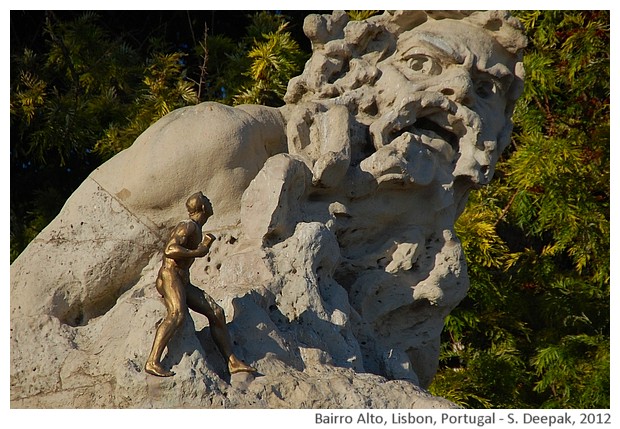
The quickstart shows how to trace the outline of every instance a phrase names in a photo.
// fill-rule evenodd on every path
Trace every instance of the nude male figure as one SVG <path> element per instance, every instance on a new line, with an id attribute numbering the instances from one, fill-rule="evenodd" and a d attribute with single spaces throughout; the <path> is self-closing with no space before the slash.
<path id="1" fill-rule="evenodd" d="M 164 369 L 161 365 L 161 357 L 164 349 L 172 337 L 183 323 L 188 307 L 208 318 L 213 339 L 226 361 L 231 374 L 239 372 L 255 372 L 256 368 L 246 365 L 233 354 L 223 309 L 204 291 L 190 283 L 189 270 L 195 259 L 206 255 L 215 237 L 207 233 L 203 240 L 202 227 L 213 213 L 210 202 L 200 191 L 187 198 L 186 205 L 190 219 L 179 223 L 172 232 L 164 251 L 163 261 L 156 282 L 157 291 L 163 296 L 167 311 L 167 315 L 157 329 L 151 352 L 145 365 L 145 371 L 153 375 L 165 377 L 174 375 L 174 372 Z"/>

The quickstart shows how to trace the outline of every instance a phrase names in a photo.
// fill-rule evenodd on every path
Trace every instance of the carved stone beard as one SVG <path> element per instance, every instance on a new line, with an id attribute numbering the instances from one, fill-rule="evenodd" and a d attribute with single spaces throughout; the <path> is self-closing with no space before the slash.
<path id="1" fill-rule="evenodd" d="M 288 133 L 290 154 L 299 157 L 313 174 L 312 184 L 298 201 L 304 222 L 322 222 L 336 236 L 340 249 L 340 261 L 334 272 L 334 279 L 348 292 L 355 334 L 361 345 L 365 370 L 394 378 L 414 379 L 426 385 L 433 376 L 439 350 L 439 336 L 444 318 L 465 295 L 468 287 L 465 263 L 453 226 L 459 213 L 465 191 L 455 193 L 453 173 L 459 159 L 459 144 L 468 139 L 477 139 L 478 116 L 463 109 L 440 94 L 429 92 L 413 93 L 396 104 L 373 106 L 375 87 L 366 87 L 364 92 L 350 92 L 346 109 L 338 99 L 324 100 L 293 107 L 294 112 L 289 111 Z"/>

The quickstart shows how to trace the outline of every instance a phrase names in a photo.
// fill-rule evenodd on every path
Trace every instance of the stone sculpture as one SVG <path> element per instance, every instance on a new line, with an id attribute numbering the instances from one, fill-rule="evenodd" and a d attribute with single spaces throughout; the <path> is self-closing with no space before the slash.
<path id="1" fill-rule="evenodd" d="M 445 407 L 451 405 L 423 393 L 436 371 L 443 320 L 465 295 L 468 287 L 465 261 L 452 225 L 464 208 L 469 190 L 490 182 L 498 156 L 510 141 L 512 108 L 523 87 L 522 51 L 526 41 L 516 20 L 504 12 L 389 11 L 365 21 L 350 21 L 345 13 L 309 16 L 303 25 L 314 51 L 302 74 L 290 82 L 283 107 L 241 106 L 233 108 L 210 102 L 174 111 L 152 126 L 128 149 L 94 171 L 68 201 L 57 219 L 40 234 L 11 267 L 11 398 L 13 406 L 82 406 L 327 407 Z M 142 346 L 152 334 L 152 319 L 164 311 L 152 289 L 162 242 L 182 215 L 183 200 L 195 189 L 203 190 L 214 206 L 206 226 L 217 235 L 208 257 L 198 259 L 191 268 L 192 279 L 225 309 L 234 346 L 242 360 L 254 363 L 261 376 L 227 380 L 205 333 L 210 329 L 188 318 L 164 360 L 178 376 L 158 379 L 157 396 L 140 367 L 149 351 Z M 35 357 L 39 352 L 58 357 L 43 367 Z"/>

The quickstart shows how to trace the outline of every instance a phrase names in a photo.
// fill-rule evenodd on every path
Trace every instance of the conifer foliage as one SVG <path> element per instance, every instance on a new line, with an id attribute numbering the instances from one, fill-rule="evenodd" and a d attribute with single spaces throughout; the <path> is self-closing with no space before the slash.
<path id="1" fill-rule="evenodd" d="M 282 100 L 285 94 L 289 79 L 302 71 L 303 65 L 308 55 L 301 52 L 299 45 L 287 30 L 289 23 L 280 15 L 272 15 L 265 12 L 257 14 L 253 25 L 249 29 L 249 33 L 252 37 L 251 48 L 245 56 L 250 60 L 249 70 L 244 74 L 248 79 L 234 99 L 234 104 L 260 104 L 272 106 L 279 106 L 283 104 Z"/>
<path id="2" fill-rule="evenodd" d="M 514 114 L 515 129 L 512 145 L 500 161 L 494 181 L 489 187 L 475 192 L 456 226 L 466 254 L 471 285 L 468 297 L 447 319 L 441 358 L 442 368 L 431 387 L 432 391 L 468 407 L 518 407 L 609 408 L 610 310 L 610 112 L 609 13 L 605 11 L 528 11 L 514 13 L 522 20 L 530 40 L 524 60 L 527 75 L 525 92 Z"/>

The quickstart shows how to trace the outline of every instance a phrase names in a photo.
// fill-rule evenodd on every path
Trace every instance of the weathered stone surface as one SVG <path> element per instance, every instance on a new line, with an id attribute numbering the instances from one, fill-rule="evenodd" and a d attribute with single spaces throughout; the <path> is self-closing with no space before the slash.
<path id="1" fill-rule="evenodd" d="M 290 82 L 285 107 L 242 106 L 234 108 L 212 103 L 177 110 L 153 125 L 128 149 L 94 171 L 68 201 L 62 211 L 11 266 L 11 407 L 89 407 L 322 408 L 447 408 L 453 404 L 424 392 L 437 368 L 442 321 L 467 293 L 468 282 L 462 249 L 453 227 L 471 188 L 489 183 L 499 154 L 509 142 L 512 109 L 523 85 L 520 52 L 525 42 L 515 21 L 502 12 L 387 12 L 363 22 L 349 22 L 345 13 L 308 17 L 303 29 L 312 41 L 313 55 L 303 74 Z M 199 189 L 213 202 L 214 214 L 203 229 L 217 236 L 208 256 L 197 260 L 191 271 L 192 283 L 206 290 L 225 310 L 236 354 L 259 369 L 259 374 L 227 374 L 226 365 L 212 343 L 206 319 L 194 313 L 168 347 L 163 365 L 176 371 L 174 378 L 156 378 L 142 371 L 158 324 L 166 312 L 154 285 L 165 237 L 173 226 L 185 217 L 184 199 Z"/>

